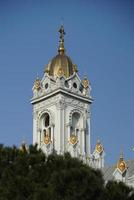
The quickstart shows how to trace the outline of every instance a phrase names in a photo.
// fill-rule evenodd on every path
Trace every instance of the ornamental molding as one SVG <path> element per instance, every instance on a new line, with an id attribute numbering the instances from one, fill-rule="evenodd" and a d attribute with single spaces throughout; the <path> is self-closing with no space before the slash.
<path id="1" fill-rule="evenodd" d="M 56 97 L 51 97 L 51 98 L 44 100 L 46 101 L 39 102 L 39 103 L 34 105 L 35 110 L 40 110 L 41 111 L 44 107 L 48 108 L 46 107 L 50 107 L 54 105 L 55 105 L 59 98 L 59 96 L 54 96 Z"/>
<path id="2" fill-rule="evenodd" d="M 57 95 L 55 96 L 54 96 L 50 98 L 45 100 L 46 101 L 39 102 L 39 103 L 34 105 L 34 110 L 36 111 L 40 111 L 45 107 L 47 108 L 51 106 L 55 105 L 59 108 L 64 108 L 71 105 L 72 106 L 75 108 L 77 108 L 82 111 L 84 110 L 84 112 L 88 112 L 85 110 L 90 110 L 86 108 L 89 106 L 87 103 L 82 102 L 79 100 L 73 98 L 67 97 L 63 95 Z M 90 118 L 90 115 L 89 116 Z"/>
<path id="3" fill-rule="evenodd" d="M 69 98 L 75 98 L 76 100 L 79 99 L 77 100 L 82 101 L 89 104 L 90 103 L 91 103 L 94 101 L 90 98 L 79 94 L 71 93 L 71 92 L 66 90 L 62 88 L 59 88 L 54 91 L 50 93 L 45 95 L 44 97 L 44 95 L 37 98 L 33 98 L 31 101 L 32 104 L 35 104 L 45 100 L 46 99 L 47 99 L 58 94 L 68 95 Z"/>
<path id="4" fill-rule="evenodd" d="M 85 103 L 84 103 L 79 100 L 72 98 L 65 98 L 65 103 L 68 105 L 72 105 L 77 108 L 83 108 L 81 109 L 85 108 Z"/>
<path id="5" fill-rule="evenodd" d="M 59 109 L 65 109 L 66 105 L 65 107 L 65 103 L 64 100 L 58 100 L 60 101 L 56 102 L 56 107 Z"/>
<path id="6" fill-rule="evenodd" d="M 72 115 L 75 113 L 79 113 L 81 118 L 82 116 L 83 118 L 83 114 L 80 110 L 76 109 L 74 109 L 70 112 L 69 117 L 69 122 L 71 125 L 72 121 Z"/>

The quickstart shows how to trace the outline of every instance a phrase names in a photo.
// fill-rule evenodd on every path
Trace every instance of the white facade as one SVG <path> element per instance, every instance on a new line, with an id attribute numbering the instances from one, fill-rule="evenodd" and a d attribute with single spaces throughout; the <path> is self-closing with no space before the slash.
<path id="1" fill-rule="evenodd" d="M 37 88 L 33 87 L 33 98 L 31 102 L 33 105 L 33 144 L 37 143 L 39 147 L 48 155 L 54 151 L 59 154 L 63 154 L 65 152 L 69 152 L 72 156 L 85 158 L 86 156 L 90 156 L 90 124 L 91 110 L 90 106 L 92 102 L 92 99 L 90 95 L 90 89 L 91 91 L 90 85 L 85 89 L 76 71 L 71 77 L 67 78 L 63 75 L 55 77 L 50 77 L 46 72 L 40 82 L 40 87 L 37 91 Z"/>
<path id="2" fill-rule="evenodd" d="M 60 29 L 60 39 L 59 43 L 58 54 L 50 61 L 46 67 L 44 75 L 42 79 L 36 78 L 33 88 L 33 97 L 31 101 L 33 108 L 33 144 L 38 144 L 38 147 L 42 149 L 46 155 L 48 155 L 54 152 L 58 154 L 63 154 L 66 152 L 70 152 L 71 156 L 80 158 L 85 162 L 93 167 L 100 168 L 104 167 L 104 151 L 103 147 L 101 143 L 97 143 L 95 150 L 92 155 L 91 153 L 90 134 L 91 108 L 92 99 L 91 94 L 91 87 L 89 81 L 85 76 L 83 80 L 81 80 L 78 74 L 77 66 L 73 64 L 70 58 L 65 54 L 64 41 L 64 36 L 65 34 L 63 25 Z"/>

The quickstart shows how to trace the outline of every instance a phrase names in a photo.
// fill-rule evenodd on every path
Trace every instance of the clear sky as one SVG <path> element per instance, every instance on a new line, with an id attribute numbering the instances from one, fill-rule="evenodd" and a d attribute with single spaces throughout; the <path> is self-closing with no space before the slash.
<path id="1" fill-rule="evenodd" d="M 32 143 L 32 107 L 30 104 L 30 99 L 32 96 L 32 88 L 37 72 L 41 78 L 43 75 L 44 67 L 52 57 L 56 55 L 59 40 L 58 29 L 61 23 L 61 19 L 64 18 L 64 25 L 66 33 L 65 40 L 65 46 L 68 54 L 72 59 L 73 63 L 77 63 L 79 70 L 79 74 L 81 78 L 86 74 L 91 82 L 92 90 L 92 96 L 94 99 L 92 106 L 92 124 L 91 128 L 92 150 L 98 137 L 104 145 L 106 154 L 106 163 L 113 163 L 118 160 L 121 148 L 123 148 L 125 160 L 134 159 L 134 151 L 131 150 L 134 145 L 134 0 L 62 0 L 50 1 L 44 0 L 0 0 L 0 143 L 7 145 L 19 145 L 24 137 L 28 143 Z"/>

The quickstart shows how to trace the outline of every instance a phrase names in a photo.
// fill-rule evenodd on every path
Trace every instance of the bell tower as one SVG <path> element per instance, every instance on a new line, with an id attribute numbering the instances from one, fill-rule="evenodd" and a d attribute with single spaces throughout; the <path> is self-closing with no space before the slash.
<path id="1" fill-rule="evenodd" d="M 59 31 L 60 35 L 59 45 L 58 50 L 58 54 L 49 62 L 45 68 L 44 74 L 41 80 L 39 76 L 35 81 L 33 88 L 33 97 L 31 101 L 33 108 L 33 144 L 37 143 L 39 148 L 40 148 L 48 155 L 54 151 L 58 154 L 62 154 L 65 152 L 70 152 L 71 155 L 75 157 L 80 157 L 85 160 L 91 154 L 90 149 L 90 126 L 91 108 L 92 99 L 90 94 L 91 90 L 90 84 L 86 76 L 81 80 L 78 73 L 77 65 L 73 64 L 71 59 L 66 54 L 64 46 L 64 37 L 65 33 L 63 25 L 61 26 Z"/>

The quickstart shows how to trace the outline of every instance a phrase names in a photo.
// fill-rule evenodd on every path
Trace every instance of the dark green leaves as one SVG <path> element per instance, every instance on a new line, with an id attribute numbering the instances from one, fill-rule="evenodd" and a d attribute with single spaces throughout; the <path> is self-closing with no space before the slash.
<path id="1" fill-rule="evenodd" d="M 47 158 L 42 151 L 37 149 L 37 145 L 33 146 L 31 145 L 28 150 L 26 149 L 20 150 L 15 147 L 4 147 L 0 144 L 0 200 L 117 200 L 134 200 L 133 190 L 122 183 L 113 182 L 109 182 L 105 185 L 100 171 L 92 169 L 76 158 L 72 158 L 68 152 L 64 156 L 58 155 L 54 153 Z"/>

